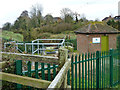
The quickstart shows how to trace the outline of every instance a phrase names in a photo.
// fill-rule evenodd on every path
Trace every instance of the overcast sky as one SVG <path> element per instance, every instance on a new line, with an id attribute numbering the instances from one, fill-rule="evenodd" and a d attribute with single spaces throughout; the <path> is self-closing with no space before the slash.
<path id="1" fill-rule="evenodd" d="M 7 22 L 14 23 L 14 22 L 17 18 L 18 17 L 19 17 L 22 12 L 22 11 L 27 10 L 28 10 L 29 13 L 30 11 L 32 6 L 36 5 L 34 4 L 38 4 L 42 5 L 43 9 L 43 16 L 47 15 L 45 14 L 50 14 L 54 16 L 54 17 L 58 17 L 62 15 L 60 15 L 60 10 L 62 10 L 62 8 L 69 8 L 74 12 L 78 12 L 79 14 L 84 15 L 87 19 L 91 20 L 95 20 L 97 17 L 100 21 L 101 20 L 105 17 L 110 15 L 114 16 L 118 15 L 118 3 L 120 0 L 1 0 L 0 3 L 0 26 L 1 28 L 3 24 Z"/>

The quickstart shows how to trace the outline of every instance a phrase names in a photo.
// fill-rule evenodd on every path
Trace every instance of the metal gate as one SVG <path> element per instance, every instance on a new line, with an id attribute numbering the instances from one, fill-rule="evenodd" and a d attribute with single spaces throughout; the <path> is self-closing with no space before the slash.
<path id="1" fill-rule="evenodd" d="M 72 55 L 71 60 L 71 69 L 68 73 L 68 84 L 70 84 L 72 89 L 75 88 L 107 88 L 114 87 L 118 84 L 120 83 L 119 80 L 118 75 L 119 67 L 118 63 L 120 54 L 118 51 L 119 50 L 109 50 L 111 51 L 106 51 L 102 52 L 98 51 L 94 53 L 88 53 L 80 55 Z M 71 74 L 70 72 L 71 70 Z"/>

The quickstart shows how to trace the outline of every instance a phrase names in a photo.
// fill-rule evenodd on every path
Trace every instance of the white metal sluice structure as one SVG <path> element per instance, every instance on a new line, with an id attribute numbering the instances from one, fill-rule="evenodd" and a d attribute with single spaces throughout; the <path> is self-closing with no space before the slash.
<path id="1" fill-rule="evenodd" d="M 34 40 L 30 43 L 18 43 L 14 41 L 4 43 L 4 50 L 6 48 L 8 44 L 10 44 L 14 43 L 16 45 L 15 48 L 22 53 L 23 51 L 17 47 L 19 46 L 17 45 L 24 45 L 25 49 L 24 51 L 27 52 L 27 47 L 28 45 L 31 46 L 32 50 L 31 51 L 32 54 L 35 54 L 37 51 L 38 54 L 43 53 L 44 55 L 45 51 L 46 50 L 56 50 L 57 51 L 61 45 L 62 48 L 65 44 L 65 39 L 37 39 L 35 40 Z M 40 41 L 59 41 L 59 43 L 48 43 L 50 42 L 46 43 Z M 54 49 L 55 48 L 51 49 L 45 49 L 47 48 L 46 47 L 50 46 L 48 47 L 52 46 L 56 47 L 54 46 L 58 47 Z M 38 49 L 35 48 L 36 46 L 37 48 Z"/>

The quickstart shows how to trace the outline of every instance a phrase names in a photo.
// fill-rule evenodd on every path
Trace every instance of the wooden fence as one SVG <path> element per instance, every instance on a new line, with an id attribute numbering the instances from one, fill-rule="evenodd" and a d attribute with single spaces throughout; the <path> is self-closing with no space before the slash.
<path id="1" fill-rule="evenodd" d="M 2 57 L 8 59 L 12 59 L 16 60 L 16 74 L 7 73 L 3 72 L 0 72 L 0 80 L 3 80 L 14 83 L 17 83 L 17 88 L 22 88 L 22 84 L 23 85 L 29 86 L 30 89 L 30 87 L 41 88 L 66 88 L 68 87 L 67 82 L 67 71 L 69 70 L 71 63 L 70 59 L 67 58 L 68 54 L 68 51 L 65 49 L 59 49 L 58 57 L 45 56 L 33 55 L 26 54 L 14 53 L 4 52 L 0 52 L 2 53 Z M 26 71 L 22 71 L 22 63 L 23 61 L 27 61 L 27 67 L 28 67 Z M 45 78 L 45 71 L 44 71 L 45 69 L 44 64 L 46 64 L 47 68 L 46 70 L 48 71 L 47 74 L 49 78 L 46 81 Z M 51 68 L 52 68 L 54 72 L 53 75 L 54 73 L 53 77 L 54 75 L 53 81 L 49 81 L 51 80 L 50 73 Z M 35 65 L 33 70 L 31 70 L 31 62 L 35 62 Z M 6 62 L 5 61 L 0 63 L 1 69 L 5 64 Z M 35 78 L 32 78 L 32 72 L 35 72 Z M 38 77 L 41 70 L 41 73 L 40 73 L 42 77 L 40 78 Z M 41 69 L 39 69 L 39 62 L 41 65 Z M 27 73 L 27 76 L 23 75 Z M 57 69 L 54 67 L 58 67 Z M 58 70 L 58 74 L 57 72 Z"/>

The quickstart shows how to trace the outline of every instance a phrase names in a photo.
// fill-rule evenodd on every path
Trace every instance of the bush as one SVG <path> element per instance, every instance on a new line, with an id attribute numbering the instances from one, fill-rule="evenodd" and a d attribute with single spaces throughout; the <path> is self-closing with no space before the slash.
<path id="1" fill-rule="evenodd" d="M 54 24 L 42 26 L 38 31 L 40 32 L 38 33 L 44 32 L 45 33 L 46 32 L 56 34 L 58 34 L 64 31 L 72 30 L 72 24 L 68 23 L 60 23 L 58 24 Z"/>
<path id="2" fill-rule="evenodd" d="M 74 48 L 75 47 L 69 46 L 65 46 L 65 48 L 69 50 L 71 52 L 73 52 Z"/>
<path id="3" fill-rule="evenodd" d="M 63 23 L 56 25 L 53 29 L 53 33 L 56 34 L 58 34 L 65 31 L 71 31 L 72 29 L 72 24 L 68 23 Z"/>
<path id="4" fill-rule="evenodd" d="M 47 50 L 44 52 L 52 52 L 56 50 L 51 50 L 49 49 L 54 49 L 54 47 L 46 47 Z"/>
<path id="5" fill-rule="evenodd" d="M 69 39 L 71 40 L 67 39 L 66 40 L 65 42 L 69 42 L 73 44 L 74 50 L 77 50 L 77 39 Z"/>

